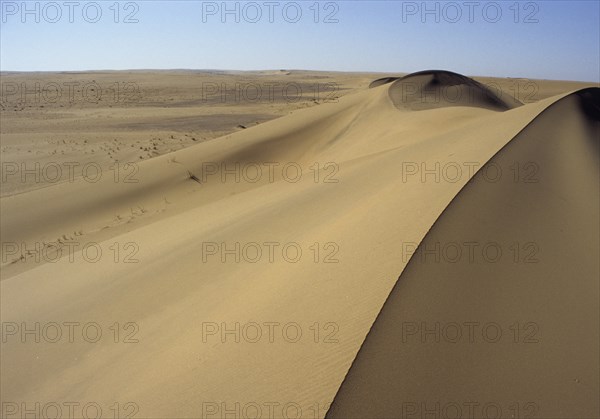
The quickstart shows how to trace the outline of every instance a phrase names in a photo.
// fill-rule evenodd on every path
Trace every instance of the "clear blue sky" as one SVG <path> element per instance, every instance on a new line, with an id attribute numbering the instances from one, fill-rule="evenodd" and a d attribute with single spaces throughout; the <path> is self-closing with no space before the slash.
<path id="1" fill-rule="evenodd" d="M 234 11 L 224 15 L 223 1 L 119 1 L 75 1 L 72 7 L 66 0 L 30 2 L 0 0 L 2 12 L 1 28 L 0 69 L 6 71 L 55 71 L 106 69 L 305 69 L 350 71 L 409 72 L 433 68 L 450 70 L 469 75 L 479 75 L 600 81 L 600 9 L 598 0 L 578 1 L 458 1 L 427 2 L 424 7 L 422 1 L 285 1 L 227 2 L 225 8 Z"/>

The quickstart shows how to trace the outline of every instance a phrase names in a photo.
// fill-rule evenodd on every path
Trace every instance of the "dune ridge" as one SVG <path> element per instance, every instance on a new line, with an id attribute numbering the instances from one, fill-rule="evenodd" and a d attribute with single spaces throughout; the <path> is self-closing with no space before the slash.
<path id="1" fill-rule="evenodd" d="M 480 408 L 487 403 L 500 408 L 500 418 L 514 414 L 515 402 L 521 409 L 521 414 L 547 418 L 594 418 L 600 415 L 598 346 L 600 337 L 599 308 L 600 245 L 598 236 L 599 188 L 600 88 L 591 88 L 575 92 L 555 102 L 538 116 L 492 158 L 481 170 L 503 168 L 506 174 L 515 163 L 535 163 L 535 169 L 516 181 L 512 174 L 494 183 L 476 175 L 450 203 L 417 248 L 387 299 L 336 396 L 326 417 L 412 417 L 430 409 L 458 408 L 465 415 L 470 402 L 477 402 Z M 423 335 L 424 328 L 443 330 L 450 322 L 461 325 L 474 319 L 500 325 L 505 333 L 504 339 L 474 337 L 475 342 L 436 335 Z M 497 261 L 451 256 L 435 259 L 435 246 L 469 242 L 498 243 L 509 257 Z M 519 322 L 524 335 L 517 336 L 510 327 Z M 521 245 L 521 254 L 509 253 L 515 242 Z M 568 357 L 573 347 L 577 348 L 577 356 Z"/>

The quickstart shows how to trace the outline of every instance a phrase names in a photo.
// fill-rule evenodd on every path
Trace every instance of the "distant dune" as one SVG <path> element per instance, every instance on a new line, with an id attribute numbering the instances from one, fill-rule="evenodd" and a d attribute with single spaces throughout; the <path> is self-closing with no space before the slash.
<path id="1" fill-rule="evenodd" d="M 420 110 L 451 106 L 468 106 L 479 107 L 499 111 L 504 111 L 523 105 L 515 98 L 510 101 L 504 100 L 486 86 L 468 77 L 448 71 L 432 70 L 413 73 L 394 81 L 389 90 L 390 97 L 395 105 L 400 109 Z"/>
<path id="2" fill-rule="evenodd" d="M 536 97 L 513 96 L 514 79 L 474 79 L 444 71 L 427 71 L 371 84 L 375 76 L 278 71 L 244 75 L 245 81 L 294 82 L 310 88 L 313 77 L 326 83 L 337 80 L 339 89 L 315 100 L 310 92 L 291 104 L 282 95 L 266 103 L 202 103 L 196 93 L 184 94 L 190 76 L 144 73 L 140 86 L 149 93 L 141 102 L 113 107 L 100 102 L 75 109 L 60 103 L 37 110 L 19 105 L 3 107 L 3 162 L 96 162 L 104 174 L 93 181 L 79 174 L 70 182 L 23 183 L 17 173 L 3 182 L 0 227 L 3 236 L 0 317 L 16 329 L 2 344 L 1 401 L 97 402 L 108 412 L 115 403 L 135 402 L 138 418 L 183 418 L 243 416 L 253 417 L 257 405 L 263 417 L 334 417 L 397 417 L 399 403 L 452 402 L 499 402 L 504 410 L 537 408 L 538 417 L 598 417 L 598 90 L 582 83 L 534 81 Z M 492 345 L 488 341 L 422 344 L 414 326 L 470 321 L 501 325 L 506 338 Z M 443 263 L 418 262 L 420 249 L 435 249 L 435 242 L 496 242 L 506 257 L 498 262 L 448 262 L 453 247 L 444 246 Z M 76 335 L 74 342 L 42 335 L 37 343 L 17 328 L 66 323 L 96 323 L 104 334 L 93 344 Z M 225 75 L 198 74 L 200 82 L 220 83 Z M 248 120 L 221 117 L 241 107 Z M 136 160 L 126 171 L 115 173 L 113 164 Z M 409 343 L 402 342 L 404 322 L 410 325 Z M 91 76 L 108 84 L 113 74 Z"/>

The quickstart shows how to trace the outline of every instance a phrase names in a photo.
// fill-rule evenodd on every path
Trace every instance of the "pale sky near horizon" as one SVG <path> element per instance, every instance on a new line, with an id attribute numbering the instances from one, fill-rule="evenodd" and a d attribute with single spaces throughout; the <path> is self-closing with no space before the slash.
<path id="1" fill-rule="evenodd" d="M 203 1 L 51 1 L 29 2 L 0 0 L 0 71 L 73 71 L 115 69 L 225 69 L 235 70 L 300 69 L 337 71 L 410 72 L 428 69 L 445 69 L 468 75 L 539 78 L 600 82 L 600 1 L 421 1 L 245 1 L 241 2 Z"/>

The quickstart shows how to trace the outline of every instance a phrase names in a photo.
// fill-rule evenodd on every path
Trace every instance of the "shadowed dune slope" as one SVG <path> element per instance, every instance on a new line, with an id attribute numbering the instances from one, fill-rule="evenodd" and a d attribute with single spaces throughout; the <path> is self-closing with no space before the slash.
<path id="1" fill-rule="evenodd" d="M 510 417 L 519 409 L 518 417 L 569 418 L 596 418 L 600 416 L 599 351 L 599 174 L 600 88 L 582 90 L 565 97 L 548 108 L 493 157 L 453 200 L 422 241 L 399 278 L 365 340 L 328 413 L 328 418 L 395 417 L 420 417 L 428 409 L 458 417 L 485 417 L 482 406 L 493 403 L 489 414 L 495 417 Z M 472 257 L 465 243 L 474 243 Z"/>
<path id="2" fill-rule="evenodd" d="M 505 111 L 523 105 L 516 99 L 504 100 L 486 86 L 468 77 L 453 72 L 437 70 L 429 70 L 410 74 L 393 82 L 389 90 L 390 98 L 397 108 L 403 110 L 421 110 L 455 106 L 461 106 L 478 107 L 498 111 Z"/>

